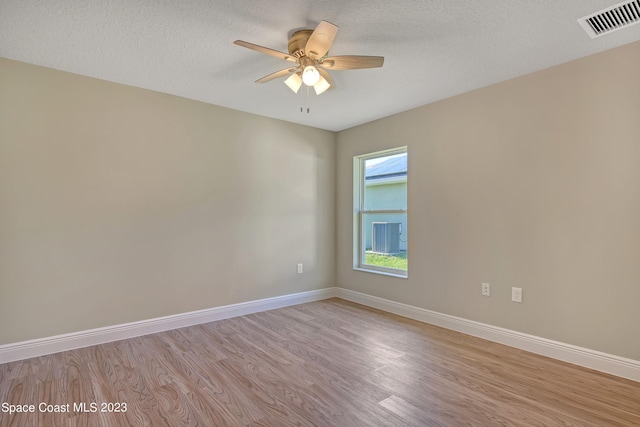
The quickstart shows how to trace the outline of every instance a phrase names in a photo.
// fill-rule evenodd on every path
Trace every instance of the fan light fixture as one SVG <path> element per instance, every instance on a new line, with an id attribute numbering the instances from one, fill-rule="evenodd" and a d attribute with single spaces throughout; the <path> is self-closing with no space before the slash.
<path id="1" fill-rule="evenodd" d="M 316 67 L 310 65 L 305 67 L 302 73 L 302 79 L 304 83 L 308 86 L 314 86 L 318 82 L 320 78 L 320 74 Z"/>
<path id="2" fill-rule="evenodd" d="M 294 93 L 298 93 L 299 90 L 303 83 L 303 78 L 299 75 L 302 74 L 298 72 L 290 75 L 284 82 Z M 323 93 L 332 86 L 323 76 L 319 75 L 318 77 L 318 81 L 313 85 L 316 95 L 319 95 Z"/>
<path id="3" fill-rule="evenodd" d="M 320 95 L 328 89 L 329 89 L 331 85 L 330 84 L 324 77 L 320 76 L 318 82 L 314 85 L 314 89 L 316 93 L 316 95 Z"/>
<path id="4" fill-rule="evenodd" d="M 300 73 L 294 73 L 288 78 L 283 82 L 294 92 L 297 94 L 303 82 L 301 76 L 300 78 Z"/>

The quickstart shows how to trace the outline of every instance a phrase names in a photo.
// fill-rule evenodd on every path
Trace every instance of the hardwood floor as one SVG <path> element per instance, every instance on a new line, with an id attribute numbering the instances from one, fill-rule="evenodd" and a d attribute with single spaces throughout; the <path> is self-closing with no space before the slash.
<path id="1" fill-rule="evenodd" d="M 218 426 L 544 426 L 566 425 L 587 426 L 640 426 L 640 383 L 622 379 L 336 299 L 331 299 L 25 360 L 0 365 L 0 404 L 35 405 L 34 413 L 0 413 L 0 426 L 177 426 L 181 425 Z M 55 405 L 50 410 L 70 408 L 68 412 L 42 412 L 41 403 Z M 101 412 L 101 409 L 123 409 L 127 412 Z M 84 403 L 87 413 L 77 406 Z M 90 412 L 94 403 L 98 412 Z"/>

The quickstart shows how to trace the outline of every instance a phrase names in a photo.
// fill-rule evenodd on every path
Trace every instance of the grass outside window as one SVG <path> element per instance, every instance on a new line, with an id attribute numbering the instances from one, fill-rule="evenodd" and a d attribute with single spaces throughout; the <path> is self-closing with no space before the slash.
<path id="1" fill-rule="evenodd" d="M 408 267 L 407 252 L 401 252 L 397 254 L 387 254 L 375 253 L 368 251 L 366 253 L 366 264 L 381 267 L 403 270 L 407 271 Z"/>

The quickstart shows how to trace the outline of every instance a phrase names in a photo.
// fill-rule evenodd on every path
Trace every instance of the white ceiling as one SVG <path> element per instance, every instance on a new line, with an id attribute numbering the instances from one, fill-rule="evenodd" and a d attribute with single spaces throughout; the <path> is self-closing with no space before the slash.
<path id="1" fill-rule="evenodd" d="M 402 0 L 288 0 L 282 1 L 228 0 L 0 0 L 0 56 L 56 69 L 176 95 L 261 115 L 320 128 L 337 131 L 481 87 L 635 41 L 640 40 L 640 24 L 592 40 L 577 23 L 577 19 L 615 4 L 619 0 Z M 385 57 L 384 68 L 331 72 L 338 87 L 319 96 L 303 90 L 296 96 L 279 79 L 262 85 L 253 82 L 260 77 L 288 66 L 287 62 L 234 45 L 233 40 L 240 39 L 286 52 L 290 30 L 315 27 L 322 20 L 330 21 L 340 27 L 330 55 L 379 55 Z"/>

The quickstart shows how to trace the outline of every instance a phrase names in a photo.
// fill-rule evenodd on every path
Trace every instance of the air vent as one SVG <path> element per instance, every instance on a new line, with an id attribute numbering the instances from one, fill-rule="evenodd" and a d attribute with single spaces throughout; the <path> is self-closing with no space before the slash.
<path id="1" fill-rule="evenodd" d="M 636 24 L 640 23 L 640 0 L 633 0 L 617 4 L 613 6 L 590 15 L 579 19 L 578 21 L 585 31 L 589 34 L 592 39 L 627 27 Z"/>

